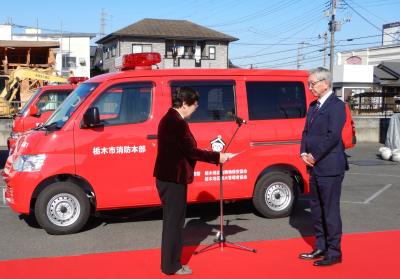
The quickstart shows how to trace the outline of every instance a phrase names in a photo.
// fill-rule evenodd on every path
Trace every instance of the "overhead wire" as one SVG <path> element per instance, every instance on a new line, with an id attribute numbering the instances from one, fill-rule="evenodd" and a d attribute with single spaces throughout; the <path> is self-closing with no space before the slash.
<path id="1" fill-rule="evenodd" d="M 293 30 L 293 27 L 300 26 L 309 22 L 313 20 L 313 18 L 319 17 L 315 15 L 319 14 L 322 14 L 323 10 L 325 10 L 318 6 L 313 8 L 309 10 L 304 11 L 300 14 L 294 17 L 293 17 L 289 20 L 285 19 L 283 23 L 278 22 L 278 23 L 270 26 L 270 27 L 263 30 L 256 30 L 256 32 L 252 32 L 259 35 L 271 37 L 269 36 L 272 36 L 265 31 L 272 30 L 276 33 L 282 33 L 280 32 L 285 31 L 287 32 Z M 309 15 L 307 16 L 304 15 Z"/>
<path id="2" fill-rule="evenodd" d="M 300 60 L 301 64 L 298 64 L 300 63 L 296 61 L 294 62 L 289 62 L 274 64 L 262 66 L 256 66 L 252 68 L 268 68 L 268 69 L 285 67 L 292 66 L 302 65 L 307 64 L 311 62 L 321 61 L 324 58 L 321 56 L 315 56 L 308 59 Z"/>
<path id="3" fill-rule="evenodd" d="M 298 58 L 299 55 L 295 55 L 291 56 L 287 56 L 287 57 L 270 60 L 252 63 L 240 64 L 237 65 L 239 66 L 245 66 L 252 65 L 265 64 L 267 63 L 279 61 L 294 58 Z M 342 47 L 353 46 L 370 44 L 375 45 L 381 42 L 370 42 L 372 43 L 352 44 L 347 44 L 337 45 L 337 47 Z M 321 50 L 316 50 L 304 53 L 299 54 L 302 56 L 318 52 L 322 52 L 325 50 L 323 49 L 319 49 Z M 230 60 L 234 60 L 236 59 L 232 59 Z"/>
<path id="4" fill-rule="evenodd" d="M 286 8 L 296 3 L 298 1 L 296 0 L 288 0 L 284 1 L 280 1 L 276 3 L 269 7 L 263 9 L 254 13 L 238 18 L 234 20 L 223 22 L 224 23 L 214 24 L 208 25 L 208 27 L 212 27 L 212 28 L 230 25 L 234 25 L 248 21 L 254 20 L 255 19 L 259 17 L 263 17 Z"/>
<path id="5" fill-rule="evenodd" d="M 362 18 L 362 19 L 375 28 L 380 31 L 382 29 L 380 28 L 366 18 L 350 5 L 346 0 L 342 0 L 349 8 Z M 384 32 L 383 33 L 393 38 L 393 39 L 397 39 L 396 38 Z"/>
<path id="6" fill-rule="evenodd" d="M 352 3 L 365 11 L 371 15 L 375 17 L 384 22 L 388 21 L 387 20 L 380 17 L 371 12 L 359 4 L 354 1 L 350 0 L 348 0 Z"/>

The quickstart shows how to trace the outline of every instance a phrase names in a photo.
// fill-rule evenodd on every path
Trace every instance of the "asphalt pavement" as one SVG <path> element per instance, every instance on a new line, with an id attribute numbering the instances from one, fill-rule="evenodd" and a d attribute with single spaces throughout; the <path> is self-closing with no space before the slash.
<path id="1" fill-rule="evenodd" d="M 0 260 L 86 254 L 93 253 L 158 248 L 161 240 L 162 213 L 160 208 L 150 208 L 123 210 L 104 212 L 92 218 L 83 231 L 74 235 L 56 236 L 48 235 L 45 231 L 38 227 L 33 218 L 18 215 L 0 202 Z M 341 204 L 344 233 L 367 232 L 393 230 L 400 230 L 400 163 L 384 161 L 377 157 L 378 148 L 383 145 L 362 143 L 347 151 L 349 157 L 350 169 L 346 174 L 343 185 Z M 312 228 L 310 212 L 306 196 L 301 196 L 297 204 L 294 213 L 290 217 L 278 219 L 267 219 L 260 216 L 256 213 L 250 201 L 241 201 L 225 204 L 225 223 L 224 232 L 228 240 L 235 242 L 262 240 L 285 239 L 312 235 Z M 214 203 L 189 206 L 187 216 L 184 233 L 185 245 L 207 244 L 212 242 L 219 227 L 219 203 Z M 0 158 L 7 156 L 0 153 Z"/>

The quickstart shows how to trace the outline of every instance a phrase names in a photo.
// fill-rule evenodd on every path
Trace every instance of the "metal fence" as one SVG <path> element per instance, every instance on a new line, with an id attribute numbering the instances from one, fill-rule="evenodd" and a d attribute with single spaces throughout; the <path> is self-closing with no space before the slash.
<path id="1" fill-rule="evenodd" d="M 357 94 L 351 97 L 349 104 L 353 114 L 360 115 L 382 115 L 389 116 L 395 113 L 400 113 L 400 97 L 395 94 L 383 94 L 379 92 L 367 92 L 365 93 Z"/>

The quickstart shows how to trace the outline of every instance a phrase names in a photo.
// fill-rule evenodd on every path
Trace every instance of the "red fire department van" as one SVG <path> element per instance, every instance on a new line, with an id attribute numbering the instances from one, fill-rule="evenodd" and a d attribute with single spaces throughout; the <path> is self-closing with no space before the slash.
<path id="1" fill-rule="evenodd" d="M 77 232 L 85 225 L 91 213 L 102 210 L 130 207 L 157 206 L 160 202 L 152 175 L 157 149 L 157 129 L 160 119 L 172 105 L 172 96 L 180 87 L 190 86 L 200 94 L 199 106 L 188 122 L 199 147 L 210 150 L 214 147 L 222 147 L 229 142 L 237 127 L 235 115 L 245 119 L 247 123 L 240 127 L 227 151 L 239 154 L 223 166 L 224 200 L 252 199 L 255 207 L 262 215 L 270 218 L 288 216 L 299 192 L 308 192 L 307 173 L 299 154 L 301 134 L 304 126 L 307 107 L 313 98 L 308 89 L 307 81 L 308 73 L 304 71 L 286 70 L 212 69 L 145 70 L 161 60 L 154 52 L 124 56 L 123 71 L 97 76 L 81 84 L 52 115 L 44 125 L 22 135 L 17 141 L 15 150 L 8 158 L 3 175 L 6 182 L 6 198 L 12 210 L 24 214 L 34 214 L 39 224 L 50 234 L 65 234 Z M 194 173 L 195 181 L 188 188 L 188 202 L 211 202 L 219 199 L 219 166 L 198 162 Z M 350 126 L 344 139 L 346 146 L 351 147 L 354 129 Z M 351 125 L 350 119 L 345 125 Z"/>
<path id="2" fill-rule="evenodd" d="M 7 141 L 8 149 L 14 146 L 15 142 L 22 133 L 33 128 L 37 127 L 40 123 L 44 123 L 48 119 L 51 114 L 66 98 L 76 87 L 76 84 L 67 84 L 63 85 L 49 85 L 38 88 L 28 101 L 16 115 L 14 118 L 12 125 L 12 130 Z"/>

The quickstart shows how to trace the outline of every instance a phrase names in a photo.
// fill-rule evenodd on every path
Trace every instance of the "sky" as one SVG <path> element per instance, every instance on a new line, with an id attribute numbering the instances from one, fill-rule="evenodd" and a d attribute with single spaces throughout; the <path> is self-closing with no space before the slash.
<path id="1" fill-rule="evenodd" d="M 253 68 L 308 69 L 319 66 L 324 66 L 323 52 L 324 44 L 324 33 L 328 31 L 328 45 L 330 36 L 328 30 L 330 0 L 204 0 L 200 1 L 192 0 L 179 1 L 175 0 L 164 1 L 160 0 L 141 1 L 135 0 L 86 0 L 51 1 L 43 0 L 19 0 L 18 2 L 2 1 L 0 12 L 0 23 L 12 23 L 16 26 L 13 32 L 18 33 L 24 32 L 19 26 L 39 27 L 47 32 L 53 31 L 93 33 L 99 35 L 101 11 L 105 12 L 105 34 L 109 34 L 145 18 L 185 20 L 219 31 L 239 39 L 229 45 L 229 58 L 235 65 L 245 68 Z M 400 0 L 337 0 L 336 20 L 342 22 L 341 30 L 335 33 L 335 51 L 339 51 L 378 46 L 382 44 L 382 24 L 400 22 Z M 326 57 L 325 64 L 329 68 L 329 57 Z"/>

